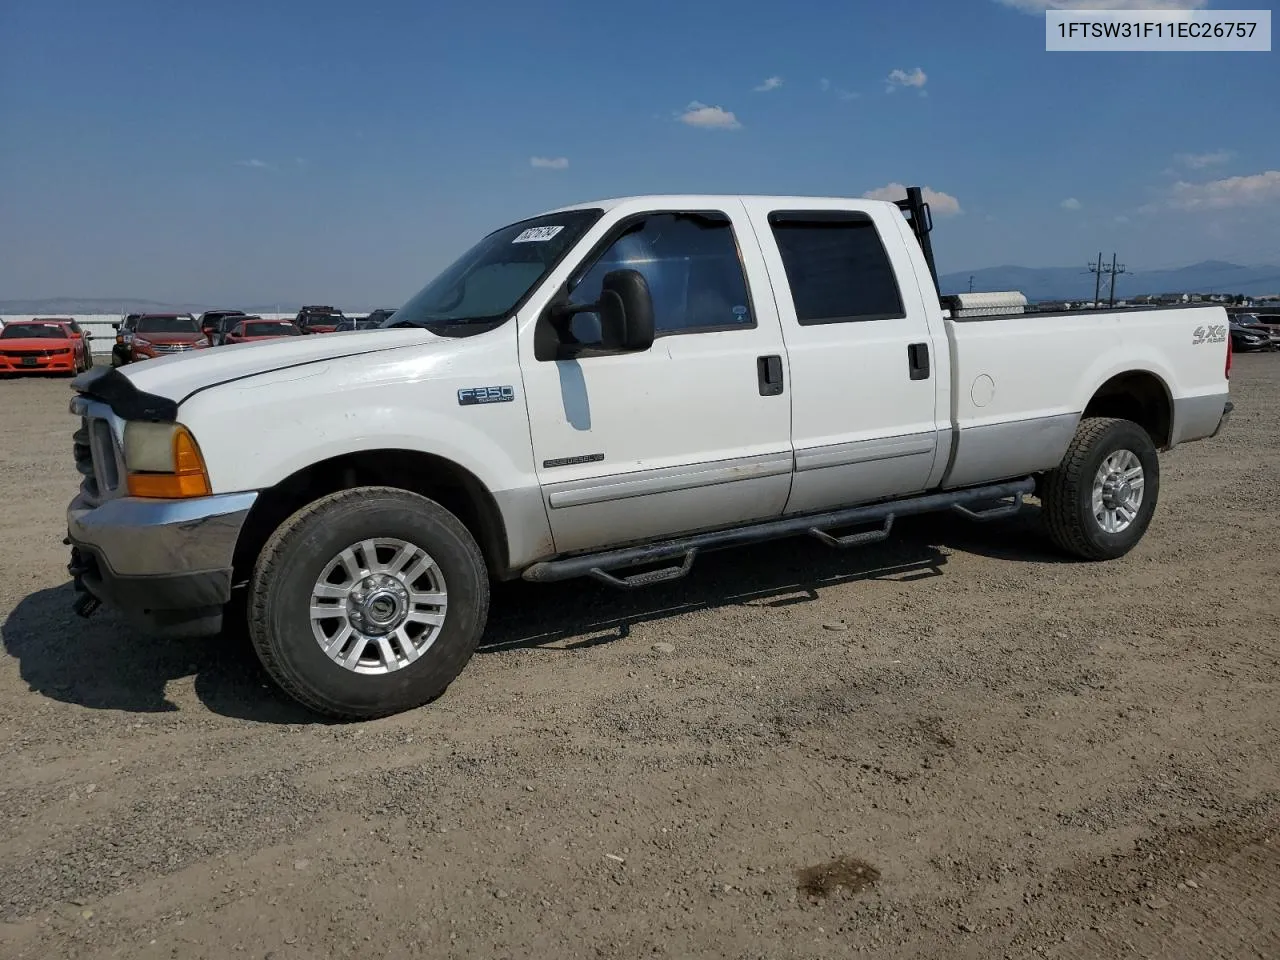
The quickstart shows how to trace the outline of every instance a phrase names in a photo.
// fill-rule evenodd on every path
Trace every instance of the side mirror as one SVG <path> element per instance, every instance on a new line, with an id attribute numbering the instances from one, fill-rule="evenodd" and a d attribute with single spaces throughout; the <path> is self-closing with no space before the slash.
<path id="1" fill-rule="evenodd" d="M 603 279 L 600 299 L 594 307 L 600 318 L 601 334 L 600 347 L 608 350 L 641 351 L 648 350 L 653 344 L 655 333 L 652 298 L 645 277 L 637 270 L 621 269 L 608 272 Z"/>
<path id="2" fill-rule="evenodd" d="M 582 351 L 641 352 L 649 349 L 654 341 L 655 333 L 652 298 L 645 277 L 636 270 L 621 269 L 608 272 L 602 280 L 600 297 L 596 302 L 587 304 L 572 304 L 562 301 L 551 307 L 546 321 L 537 325 L 534 341 L 535 358 L 541 361 L 568 359 L 578 356 Z M 598 342 L 581 343 L 572 329 L 573 318 L 580 314 L 598 314 L 600 334 Z"/>
<path id="3" fill-rule="evenodd" d="M 121 326 L 121 322 L 112 322 L 111 325 L 114 329 L 119 330 Z"/>

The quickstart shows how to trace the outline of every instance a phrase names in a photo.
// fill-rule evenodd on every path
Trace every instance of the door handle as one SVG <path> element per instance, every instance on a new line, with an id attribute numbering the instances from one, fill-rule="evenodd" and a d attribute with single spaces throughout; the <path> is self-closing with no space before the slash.
<path id="1" fill-rule="evenodd" d="M 780 355 L 758 356 L 757 363 L 760 396 L 779 396 L 783 391 L 783 370 L 782 359 Z"/>
<path id="2" fill-rule="evenodd" d="M 911 380 L 921 380 L 928 379 L 930 375 L 930 366 L 929 349 L 927 343 L 914 343 L 907 346 L 909 374 Z"/>

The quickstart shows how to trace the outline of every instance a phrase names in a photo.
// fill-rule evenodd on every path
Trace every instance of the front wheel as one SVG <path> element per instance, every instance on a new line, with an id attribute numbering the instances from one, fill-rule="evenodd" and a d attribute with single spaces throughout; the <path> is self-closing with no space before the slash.
<path id="1" fill-rule="evenodd" d="M 1159 459 L 1150 435 L 1140 425 L 1125 419 L 1095 417 L 1082 420 L 1060 466 L 1046 475 L 1041 486 L 1041 500 L 1050 536 L 1059 548 L 1084 559 L 1099 560 L 1119 558 L 1129 552 L 1145 534 L 1157 503 L 1159 491 Z"/>
<path id="2" fill-rule="evenodd" d="M 253 645 L 267 672 L 285 692 L 316 712 L 342 719 L 365 719 L 392 714 L 422 705 L 438 697 L 462 670 L 475 650 L 488 618 L 489 584 L 485 563 L 473 537 L 459 520 L 434 501 L 393 487 L 359 487 L 331 494 L 301 509 L 282 524 L 264 546 L 249 583 L 248 624 Z"/>

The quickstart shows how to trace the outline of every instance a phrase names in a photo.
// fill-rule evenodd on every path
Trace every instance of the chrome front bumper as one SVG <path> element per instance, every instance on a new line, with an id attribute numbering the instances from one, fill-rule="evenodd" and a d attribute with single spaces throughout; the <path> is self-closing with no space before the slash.
<path id="1" fill-rule="evenodd" d="M 196 632 L 215 632 L 220 626 L 222 605 L 230 599 L 234 552 L 244 522 L 257 497 L 256 491 L 174 501 L 117 498 L 95 505 L 80 494 L 67 509 L 68 543 L 73 547 L 70 567 L 77 590 L 113 607 L 146 627 L 162 627 L 196 623 Z"/>

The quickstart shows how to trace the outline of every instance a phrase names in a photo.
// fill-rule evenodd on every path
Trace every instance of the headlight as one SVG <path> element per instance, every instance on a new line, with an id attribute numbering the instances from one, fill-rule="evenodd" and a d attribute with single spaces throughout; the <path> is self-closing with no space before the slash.
<path id="1" fill-rule="evenodd" d="M 206 468 L 197 443 L 187 428 L 181 424 L 132 421 L 126 424 L 124 434 L 124 453 L 130 496 L 173 499 L 209 495 L 211 491 Z"/>
<path id="2" fill-rule="evenodd" d="M 147 347 L 152 346 L 151 342 L 136 335 L 132 339 L 132 343 L 138 346 Z"/>

